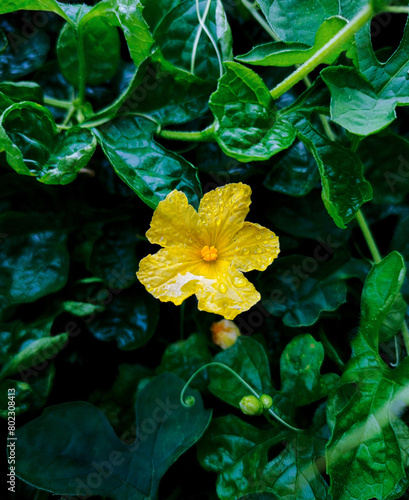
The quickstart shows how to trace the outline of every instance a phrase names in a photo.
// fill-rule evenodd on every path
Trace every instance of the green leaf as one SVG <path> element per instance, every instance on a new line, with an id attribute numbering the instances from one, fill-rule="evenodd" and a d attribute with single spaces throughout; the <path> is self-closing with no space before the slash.
<path id="1" fill-rule="evenodd" d="M 176 2 L 156 1 L 146 2 L 147 8 L 146 18 L 150 24 L 151 31 L 155 41 L 159 45 L 163 58 L 172 65 L 184 71 L 186 75 L 192 74 L 204 79 L 216 80 L 220 75 L 220 64 L 213 44 L 199 23 L 196 4 L 196 0 L 183 0 Z M 207 0 L 198 0 L 198 7 L 202 17 L 206 11 L 205 24 L 217 46 L 222 61 L 233 60 L 232 39 L 230 30 L 221 0 L 212 1 L 209 5 Z"/>
<path id="2" fill-rule="evenodd" d="M 20 414 L 38 409 L 43 407 L 51 390 L 55 372 L 54 366 L 51 360 L 55 358 L 59 351 L 65 347 L 68 339 L 68 334 L 52 336 L 50 332 L 53 318 L 40 319 L 27 325 L 19 321 L 12 323 L 0 324 L 0 340 L 1 344 L 0 355 L 1 386 L 15 389 L 16 414 Z M 0 401 L 0 416 L 7 419 L 7 403 L 6 399 Z M 12 380 L 5 377 L 21 378 L 21 381 Z"/>
<path id="3" fill-rule="evenodd" d="M 298 238 L 306 238 L 315 240 L 317 243 L 314 252 L 314 257 L 320 261 L 325 261 L 330 259 L 333 253 L 343 245 L 347 241 L 350 236 L 350 232 L 349 227 L 345 230 L 337 227 L 325 209 L 323 205 L 319 190 L 316 189 L 306 196 L 289 199 L 285 197 L 277 197 L 277 204 L 269 208 L 266 213 L 274 228 Z"/>
<path id="4" fill-rule="evenodd" d="M 107 304 L 105 311 L 97 313 L 92 313 L 86 320 L 88 327 L 96 339 L 106 342 L 115 340 L 119 349 L 127 351 L 136 349 L 146 344 L 155 332 L 159 317 L 159 305 L 157 300 L 147 294 L 136 294 L 133 289 L 129 290 L 108 289 L 99 287 L 95 295 L 90 298 L 92 304 Z"/>
<path id="5" fill-rule="evenodd" d="M 66 346 L 68 339 L 68 333 L 63 333 L 53 337 L 48 337 L 36 340 L 28 345 L 8 362 L 2 369 L 0 373 L 0 379 L 19 373 L 31 367 L 34 362 L 38 364 L 42 363 L 48 359 L 53 357 L 62 349 Z"/>
<path id="6" fill-rule="evenodd" d="M 157 129 L 156 124 L 144 118 L 134 117 L 117 119 L 105 126 L 94 131 L 104 151 L 119 177 L 148 205 L 154 209 L 172 190 L 177 189 L 183 191 L 193 205 L 197 206 L 200 198 L 200 186 L 195 168 L 180 156 L 164 148 L 154 141 L 153 136 Z"/>
<path id="7" fill-rule="evenodd" d="M 209 104 L 216 120 L 215 138 L 226 155 L 231 156 L 240 161 L 265 160 L 284 149 L 288 148 L 293 143 L 296 133 L 294 128 L 284 119 L 277 119 L 276 107 L 269 91 L 259 76 L 251 70 L 237 63 L 229 62 L 225 64 L 226 72 L 219 81 L 217 90 L 211 96 Z"/>
<path id="8" fill-rule="evenodd" d="M 32 371 L 33 377 L 24 376 L 30 383 L 10 379 L 6 379 L 0 382 L 0 418 L 8 419 L 8 401 L 7 399 L 8 389 L 15 389 L 15 401 L 16 405 L 15 410 L 17 416 L 27 412 L 33 412 L 44 407 L 52 388 L 55 374 L 54 366 L 50 361 L 48 366 L 40 371 Z M 42 364 L 44 367 L 44 360 Z"/>
<path id="9" fill-rule="evenodd" d="M 62 309 L 67 312 L 76 316 L 81 317 L 88 317 L 92 315 L 97 312 L 104 310 L 104 307 L 98 304 L 94 304 L 86 302 L 66 301 L 62 305 Z"/>
<path id="10" fill-rule="evenodd" d="M 118 32 L 116 28 L 111 26 L 105 21 L 103 17 L 95 17 L 84 23 L 80 23 L 84 48 L 84 52 L 86 71 L 86 83 L 89 85 L 97 85 L 110 80 L 116 73 L 118 69 L 120 60 L 120 41 Z M 60 67 L 63 74 L 67 81 L 78 88 L 80 83 L 79 70 L 79 61 L 77 44 L 76 31 L 74 27 L 67 23 L 61 31 L 57 46 L 57 54 Z"/>
<path id="11" fill-rule="evenodd" d="M 57 128 L 50 111 L 45 107 L 29 102 L 22 102 L 11 106 L 4 112 L 0 119 L 0 141 L 5 149 L 8 163 L 17 173 L 34 176 L 41 182 L 48 184 L 66 184 L 71 182 L 76 178 L 78 173 L 90 160 L 95 150 L 97 142 L 95 138 L 89 130 L 76 127 L 72 128 L 60 137 L 57 133 Z"/>
<path id="12" fill-rule="evenodd" d="M 39 29 L 31 38 L 22 37 L 21 24 L 11 19 L 0 19 L 0 26 L 7 35 L 8 45 L 1 54 L 0 63 L 0 73 L 2 81 L 19 79 L 42 67 L 46 60 L 50 47 L 50 42 L 49 37 L 43 30 Z M 2 2 L 0 6 L 0 13 L 1 15 L 7 6 L 8 2 Z"/>
<path id="13" fill-rule="evenodd" d="M 310 47 L 304 43 L 296 43 L 274 42 L 257 46 L 245 55 L 234 58 L 243 63 L 253 65 L 286 67 L 306 62 L 311 57 L 327 43 L 347 24 L 347 20 L 339 16 L 335 16 L 325 20 L 316 33 L 314 45 Z M 345 44 L 339 47 L 326 58 L 323 63 L 328 64 L 332 64 L 343 51 L 347 51 L 347 56 L 352 59 L 356 59 L 356 47 L 350 39 Z"/>
<path id="14" fill-rule="evenodd" d="M 317 411 L 312 426 L 302 433 L 283 431 L 278 427 L 261 430 L 232 415 L 213 420 L 207 432 L 198 444 L 198 458 L 202 466 L 206 469 L 219 474 L 217 482 L 217 492 L 220 500 L 228 500 L 242 498 L 256 498 L 329 500 L 328 486 L 318 469 L 316 459 L 323 456 L 325 447 L 329 434 L 325 419 L 325 413 L 322 408 Z M 276 455 L 275 449 L 284 439 L 283 450 Z M 274 451 L 274 458 L 269 461 L 269 456 Z M 267 496 L 268 492 L 274 496 Z"/>
<path id="15" fill-rule="evenodd" d="M 16 455 L 20 457 L 16 469 L 19 477 L 41 489 L 62 495 L 112 495 L 116 500 L 157 498 L 159 481 L 173 462 L 199 439 L 208 425 L 211 412 L 205 411 L 199 394 L 195 392 L 196 404 L 187 409 L 180 404 L 180 393 L 184 382 L 173 374 L 162 374 L 139 389 L 135 408 L 138 437 L 134 444 L 124 444 L 116 435 L 103 412 L 86 402 L 68 403 L 46 409 L 43 415 L 18 430 Z"/>
<path id="16" fill-rule="evenodd" d="M 265 187 L 271 190 L 291 196 L 304 196 L 310 192 L 317 184 L 319 180 L 319 173 L 316 162 L 305 146 L 301 141 L 297 141 L 285 152 L 278 158 L 272 169 L 265 178 L 263 183 Z"/>
<path id="17" fill-rule="evenodd" d="M 179 341 L 171 344 L 167 347 L 162 357 L 161 362 L 157 370 L 158 373 L 166 372 L 171 372 L 186 380 L 198 369 L 211 361 L 211 356 L 208 347 L 205 335 L 193 334 L 188 339 Z M 192 381 L 191 386 L 200 389 L 205 387 L 208 378 L 206 372 L 201 372 L 203 373 Z"/>
<path id="18" fill-rule="evenodd" d="M 370 136 L 360 143 L 359 150 L 359 154 L 366 168 L 365 173 L 373 189 L 373 202 L 381 204 L 396 204 L 401 203 L 409 192 L 409 141 L 399 135 L 388 132 L 384 134 L 375 136 Z"/>
<path id="19" fill-rule="evenodd" d="M 409 24 L 407 23 L 401 43 L 391 57 L 384 63 L 379 62 L 374 52 L 370 41 L 369 28 L 358 35 L 359 72 L 355 69 L 342 66 L 324 69 L 321 74 L 331 93 L 331 118 L 336 122 L 354 134 L 366 136 L 377 132 L 388 126 L 396 117 L 395 107 L 401 105 L 407 105 L 409 101 L 409 81 L 407 77 L 409 66 L 407 55 L 409 48 Z"/>
<path id="20" fill-rule="evenodd" d="M 179 124 L 190 121 L 208 112 L 208 99 L 214 89 L 214 85 L 208 81 L 197 78 L 187 80 L 179 69 L 166 66 L 158 60 L 149 66 L 142 83 L 133 93 L 134 98 L 124 105 L 131 111 L 145 114 L 162 125 Z"/>
<path id="21" fill-rule="evenodd" d="M 214 359 L 215 361 L 226 364 L 236 372 L 259 393 L 272 394 L 271 378 L 267 356 L 265 351 L 261 344 L 249 337 L 240 336 L 233 346 L 217 354 Z M 239 403 L 242 398 L 250 393 L 248 389 L 231 373 L 220 367 L 216 366 L 209 368 L 210 376 L 210 383 L 209 388 L 211 392 L 221 399 L 235 407 L 239 408 Z"/>
<path id="22" fill-rule="evenodd" d="M 137 254 L 137 248 L 139 241 L 135 233 L 135 225 L 128 222 L 113 222 L 104 225 L 100 235 L 92 244 L 92 248 L 86 262 L 87 268 L 96 276 L 101 277 L 110 288 L 118 291 L 129 287 L 135 283 L 136 279 L 135 274 L 139 264 L 140 259 Z"/>
<path id="23" fill-rule="evenodd" d="M 29 82 L 0 82 L 0 92 L 6 95 L 10 99 L 14 102 L 29 101 L 33 101 L 42 104 L 43 102 L 43 90 L 40 85 L 36 83 L 28 81 Z"/>
<path id="24" fill-rule="evenodd" d="M 282 40 L 286 42 L 297 42 L 313 46 L 315 36 L 319 28 L 326 19 L 339 14 L 339 0 L 256 0 L 270 25 Z M 307 18 L 309 22 L 305 22 Z"/>
<path id="25" fill-rule="evenodd" d="M 400 294 L 397 295 L 393 304 L 387 316 L 384 320 L 380 329 L 379 334 L 379 338 L 380 342 L 387 342 L 400 332 L 402 328 L 402 324 L 405 319 L 406 312 L 408 307 L 405 301 Z"/>
<path id="26" fill-rule="evenodd" d="M 324 360 L 324 349 L 321 343 L 314 340 L 312 336 L 308 334 L 298 336 L 291 341 L 282 352 L 280 361 L 281 389 L 274 397 L 274 403 L 284 415 L 294 417 L 297 408 L 308 405 L 327 396 L 331 390 L 335 388 L 339 379 L 338 375 L 331 373 L 321 375 L 320 370 Z"/>
<path id="27" fill-rule="evenodd" d="M 284 324 L 291 327 L 303 327 L 313 325 L 318 319 L 321 313 L 335 311 L 346 299 L 346 287 L 344 280 L 350 276 L 343 273 L 343 267 L 346 263 L 343 257 L 328 262 L 330 255 L 319 247 L 319 252 L 313 257 L 297 255 L 280 258 L 274 266 L 262 274 L 259 280 L 262 293 L 262 305 L 273 315 L 282 318 Z"/>
<path id="28" fill-rule="evenodd" d="M 331 491 L 335 500 L 357 499 L 364 500 L 394 498 L 396 485 L 406 477 L 405 469 L 408 465 L 407 443 L 409 442 L 409 429 L 401 419 L 403 410 L 409 403 L 409 398 L 407 393 L 409 366 L 408 357 L 393 371 L 382 360 L 378 352 L 379 332 L 399 293 L 405 273 L 403 258 L 396 252 L 392 252 L 379 263 L 374 265 L 366 280 L 362 296 L 362 315 L 359 334 L 353 342 L 353 355 L 341 379 L 341 385 L 337 391 L 329 400 L 328 416 L 332 432 L 332 437 L 327 447 L 328 470 L 331 477 Z"/>
<path id="29" fill-rule="evenodd" d="M 392 252 L 378 264 L 375 264 L 368 275 L 362 294 L 360 336 L 376 353 L 377 349 L 379 331 L 390 310 L 398 296 L 404 280 L 406 271 L 403 257 L 397 252 Z"/>
<path id="30" fill-rule="evenodd" d="M 290 119 L 297 130 L 297 135 L 314 157 L 316 161 L 321 175 L 322 191 L 322 197 L 327 210 L 339 228 L 344 228 L 353 219 L 356 213 L 363 204 L 371 199 L 372 195 L 371 185 L 363 178 L 363 166 L 358 156 L 354 153 L 337 142 L 331 141 L 313 126 L 309 120 L 302 114 L 295 113 Z"/>
<path id="31" fill-rule="evenodd" d="M 69 256 L 66 245 L 67 236 L 58 231 L 27 232 L 23 235 L 8 235 L 2 239 L 0 247 L 0 295 L 1 301 L 0 312 L 10 305 L 33 302 L 44 296 L 59 290 L 65 285 L 68 277 L 69 261 Z"/>
<path id="32" fill-rule="evenodd" d="M 70 17 L 66 13 L 69 9 L 70 6 L 65 5 L 55 0 L 3 0 L 0 9 L 0 14 L 5 14 L 21 10 L 37 10 L 53 12 L 70 21 Z"/>
<path id="33" fill-rule="evenodd" d="M 143 63 L 149 56 L 153 44 L 153 40 L 148 27 L 142 15 L 143 7 L 140 0 L 103 0 L 95 5 L 95 7 L 81 19 L 81 27 L 84 27 L 91 19 L 100 17 L 111 26 L 119 28 L 123 31 L 129 50 L 132 59 L 136 67 Z M 98 44 L 101 44 L 99 39 Z"/>
<path id="34" fill-rule="evenodd" d="M 29 384 L 19 381 L 6 379 L 0 382 L 0 417 L 6 419 L 7 419 L 9 414 L 8 407 L 9 400 L 8 395 L 8 390 L 14 391 L 14 394 L 16 406 L 14 410 L 17 416 L 27 411 L 30 406 L 30 398 L 33 393 Z"/>

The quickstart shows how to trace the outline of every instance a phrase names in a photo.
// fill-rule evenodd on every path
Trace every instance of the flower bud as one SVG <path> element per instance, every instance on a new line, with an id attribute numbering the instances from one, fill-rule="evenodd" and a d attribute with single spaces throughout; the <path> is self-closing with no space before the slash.
<path id="1" fill-rule="evenodd" d="M 271 408 L 273 404 L 273 400 L 272 397 L 266 394 L 262 394 L 260 397 L 260 400 L 264 408 L 265 409 L 267 410 Z"/>
<path id="2" fill-rule="evenodd" d="M 227 320 L 225 319 L 218 322 L 213 323 L 211 327 L 213 343 L 219 346 L 224 350 L 233 345 L 241 334 L 239 329 L 233 321 Z"/>
<path id="3" fill-rule="evenodd" d="M 242 398 L 239 404 L 242 412 L 247 415 L 258 416 L 256 415 L 261 415 L 263 411 L 263 405 L 260 400 L 256 397 L 252 395 L 250 395 Z"/>

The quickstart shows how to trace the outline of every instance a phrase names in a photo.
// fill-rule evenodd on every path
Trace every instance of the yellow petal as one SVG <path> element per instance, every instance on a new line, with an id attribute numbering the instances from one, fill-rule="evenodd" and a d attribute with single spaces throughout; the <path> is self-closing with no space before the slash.
<path id="1" fill-rule="evenodd" d="M 227 319 L 233 320 L 239 314 L 249 309 L 260 300 L 260 295 L 252 284 L 233 266 L 224 266 L 223 271 L 213 276 L 216 279 L 211 284 L 211 280 L 204 281 L 199 284 L 196 294 L 199 300 L 198 309 L 220 315 Z M 222 266 L 221 260 L 219 263 L 219 271 Z"/>
<path id="2" fill-rule="evenodd" d="M 254 224 L 249 222 L 245 222 L 242 228 L 238 231 L 229 244 L 220 254 L 220 259 L 231 261 L 234 266 L 239 270 L 245 272 L 253 270 L 264 271 L 277 257 L 280 251 L 279 246 L 279 238 L 271 231 L 258 224 Z"/>
<path id="3" fill-rule="evenodd" d="M 177 305 L 179 305 L 187 298 L 197 291 L 199 284 L 206 287 L 215 282 L 215 278 L 206 278 L 206 271 L 208 264 L 203 261 L 198 253 L 182 247 L 169 247 L 161 250 L 153 255 L 149 255 L 140 261 L 140 266 L 138 272 L 136 273 L 139 280 L 153 296 L 164 302 L 170 301 Z"/>
<path id="4" fill-rule="evenodd" d="M 149 241 L 154 244 L 158 244 L 164 247 L 172 246 L 185 247 L 189 247 L 193 246 L 202 248 L 204 245 L 198 229 L 199 219 L 198 213 L 195 210 L 188 202 L 186 195 L 180 191 L 174 190 L 167 196 L 165 200 L 161 201 L 155 211 L 151 222 L 151 226 L 146 235 Z"/>
<path id="5" fill-rule="evenodd" d="M 213 245 L 219 250 L 229 242 L 229 241 L 242 227 L 246 216 L 249 210 L 251 190 L 250 186 L 240 183 L 232 183 L 216 189 L 205 194 L 202 199 L 199 208 L 199 213 L 200 223 L 203 231 L 207 236 L 205 244 L 209 246 Z"/>

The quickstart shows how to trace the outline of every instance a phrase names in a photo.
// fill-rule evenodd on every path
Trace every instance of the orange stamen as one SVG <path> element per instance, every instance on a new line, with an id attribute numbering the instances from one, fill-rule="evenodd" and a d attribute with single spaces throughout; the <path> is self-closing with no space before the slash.
<path id="1" fill-rule="evenodd" d="M 217 259 L 218 253 L 217 249 L 213 246 L 210 247 L 207 245 L 202 248 L 201 253 L 202 258 L 206 261 L 214 261 Z"/>

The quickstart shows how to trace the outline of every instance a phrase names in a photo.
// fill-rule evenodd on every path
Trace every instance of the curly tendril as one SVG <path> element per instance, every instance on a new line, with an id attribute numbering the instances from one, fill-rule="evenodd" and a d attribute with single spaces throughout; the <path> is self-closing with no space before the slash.
<path id="1" fill-rule="evenodd" d="M 181 403 L 184 407 L 188 408 L 194 405 L 196 400 L 193 396 L 184 397 L 186 391 L 193 380 L 198 374 L 210 366 L 218 366 L 225 369 L 237 378 L 257 399 L 260 399 L 260 396 L 238 373 L 228 366 L 222 363 L 218 362 L 211 362 L 197 369 L 186 383 L 183 388 L 180 395 L 180 399 Z M 302 432 L 302 430 L 292 426 L 283 420 L 270 408 L 265 408 L 267 412 L 279 422 L 286 427 L 296 432 Z"/>

